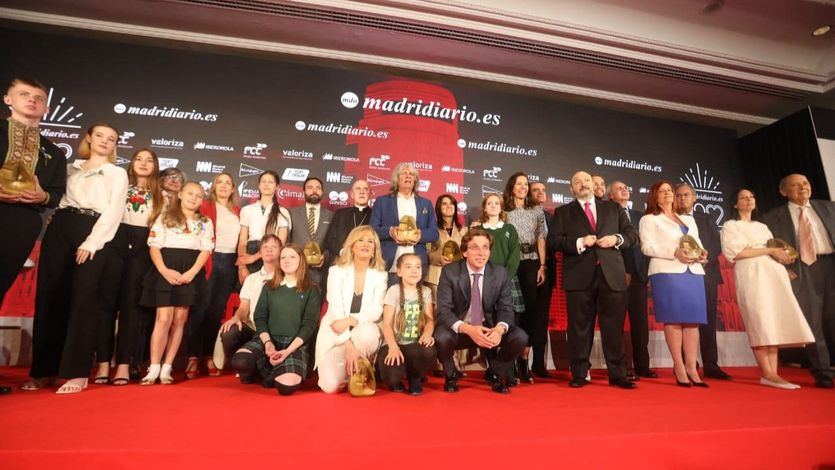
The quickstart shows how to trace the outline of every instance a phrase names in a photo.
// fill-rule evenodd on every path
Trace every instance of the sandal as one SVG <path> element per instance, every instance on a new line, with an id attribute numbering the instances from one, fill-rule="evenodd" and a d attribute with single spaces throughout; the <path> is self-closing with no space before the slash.
<path id="1" fill-rule="evenodd" d="M 93 382 L 94 384 L 105 385 L 110 383 L 110 381 L 109 376 L 101 376 L 94 378 Z"/>
<path id="2" fill-rule="evenodd" d="M 76 383 L 66 382 L 56 391 L 56 394 L 73 394 L 78 393 L 87 388 L 87 384 L 86 382 L 82 385 L 74 384 Z"/>
<path id="3" fill-rule="evenodd" d="M 124 386 L 129 384 L 129 380 L 128 378 L 120 377 L 116 377 L 111 381 L 111 385 L 116 386 Z"/>
<path id="4" fill-rule="evenodd" d="M 41 389 L 45 387 L 49 387 L 54 385 L 55 379 L 54 377 L 48 377 L 46 378 L 34 378 L 30 380 L 23 384 L 20 388 L 25 391 L 36 391 Z"/>
<path id="5" fill-rule="evenodd" d="M 194 357 L 189 358 L 185 372 L 185 379 L 194 379 L 198 377 L 199 373 L 199 367 L 198 358 Z"/>
<path id="6" fill-rule="evenodd" d="M 206 365 L 207 369 L 207 372 L 208 376 L 214 377 L 218 377 L 222 375 L 222 370 L 217 368 L 214 363 L 213 360 L 209 360 Z"/>

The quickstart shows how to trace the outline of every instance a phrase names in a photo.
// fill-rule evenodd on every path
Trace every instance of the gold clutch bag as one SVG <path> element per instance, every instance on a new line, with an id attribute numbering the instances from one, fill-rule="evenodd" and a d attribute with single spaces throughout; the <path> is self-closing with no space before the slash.
<path id="1" fill-rule="evenodd" d="M 376 381 L 373 367 L 369 360 L 365 358 L 359 358 L 359 371 L 353 373 L 350 378 L 348 388 L 350 394 L 355 397 L 365 397 L 374 395 L 376 390 Z"/>
<path id="2" fill-rule="evenodd" d="M 311 240 L 307 242 L 304 246 L 303 250 L 307 264 L 311 266 L 317 266 L 322 263 L 323 259 L 323 255 L 320 246 L 316 242 Z"/>
<path id="3" fill-rule="evenodd" d="M 397 230 L 397 236 L 400 240 L 413 243 L 417 243 L 420 239 L 421 232 L 417 227 L 415 218 L 411 216 L 407 215 L 401 218 Z"/>

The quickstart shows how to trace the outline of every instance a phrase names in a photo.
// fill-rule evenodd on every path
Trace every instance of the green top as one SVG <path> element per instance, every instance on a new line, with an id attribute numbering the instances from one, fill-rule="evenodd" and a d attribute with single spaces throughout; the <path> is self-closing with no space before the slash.
<path id="1" fill-rule="evenodd" d="M 272 336 L 298 337 L 307 343 L 315 331 L 319 320 L 321 303 L 321 296 L 317 288 L 313 287 L 302 293 L 297 292 L 295 288 L 282 285 L 275 289 L 265 285 L 258 300 L 254 313 L 254 320 L 257 334 L 267 332 Z"/>
<path id="2" fill-rule="evenodd" d="M 489 261 L 502 266 L 507 270 L 508 279 L 515 277 L 520 261 L 520 246 L 517 232 L 513 225 L 505 223 L 501 228 L 489 228 L 483 225 L 482 226 L 491 236 L 493 240 Z"/>

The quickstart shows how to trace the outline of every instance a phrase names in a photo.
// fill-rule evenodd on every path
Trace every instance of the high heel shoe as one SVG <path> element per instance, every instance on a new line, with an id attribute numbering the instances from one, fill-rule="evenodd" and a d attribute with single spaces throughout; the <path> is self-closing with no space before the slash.
<path id="1" fill-rule="evenodd" d="M 695 381 L 691 378 L 689 374 L 687 374 L 688 379 L 690 382 L 692 386 L 697 387 L 705 388 L 709 388 L 709 386 L 707 383 L 700 381 Z"/>
<path id="2" fill-rule="evenodd" d="M 674 371 L 674 378 L 678 386 L 687 388 L 691 387 L 691 382 L 689 379 L 689 375 L 687 381 L 679 381 Z"/>
<path id="3" fill-rule="evenodd" d="M 222 375 L 222 370 L 217 368 L 215 365 L 213 360 L 209 360 L 206 365 L 207 369 L 207 375 L 213 377 L 218 377 Z"/>
<path id="4" fill-rule="evenodd" d="M 198 358 L 192 357 L 188 359 L 187 366 L 185 370 L 185 379 L 194 379 L 198 377 L 199 373 L 199 365 Z"/>

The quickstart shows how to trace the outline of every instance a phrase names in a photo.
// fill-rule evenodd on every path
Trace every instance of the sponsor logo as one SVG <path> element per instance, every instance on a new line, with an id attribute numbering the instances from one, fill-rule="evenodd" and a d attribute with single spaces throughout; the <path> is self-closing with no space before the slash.
<path id="1" fill-rule="evenodd" d="M 551 198 L 553 203 L 562 204 L 566 204 L 571 202 L 575 199 L 574 198 L 570 196 L 564 196 L 563 194 L 553 193 L 552 194 L 552 198 Z"/>
<path id="2" fill-rule="evenodd" d="M 242 163 L 240 163 L 239 172 L 239 177 L 245 177 L 262 174 L 263 170 L 253 166 Z"/>
<path id="3" fill-rule="evenodd" d="M 483 172 L 483 179 L 490 181 L 501 181 L 500 174 L 503 168 L 494 166 L 492 168 L 484 169 Z"/>
<path id="4" fill-rule="evenodd" d="M 546 181 L 549 183 L 570 184 L 569 180 L 549 176 Z"/>
<path id="5" fill-rule="evenodd" d="M 83 116 L 84 112 L 76 112 L 75 107 L 67 102 L 67 97 L 55 98 L 54 88 L 51 87 L 48 94 L 47 105 L 50 111 L 41 118 L 40 126 L 53 127 L 60 127 L 80 129 L 82 127 L 77 123 L 77 119 Z"/>
<path id="6" fill-rule="evenodd" d="M 453 183 L 447 182 L 446 185 L 446 192 L 449 193 L 460 194 L 465 195 L 469 193 L 471 187 L 462 186 L 457 183 Z"/>
<path id="7" fill-rule="evenodd" d="M 694 205 L 693 209 L 716 216 L 717 221 L 717 225 L 721 225 L 724 215 L 724 197 L 719 187 L 721 182 L 715 177 L 710 175 L 707 170 L 703 170 L 698 162 L 695 165 L 695 171 L 692 167 L 678 180 L 688 183 L 696 191 L 697 201 Z"/>
<path id="8" fill-rule="evenodd" d="M 201 180 L 200 182 L 199 180 L 199 184 L 203 187 L 204 191 L 208 192 L 210 190 L 211 186 L 211 182 Z"/>
<path id="9" fill-rule="evenodd" d="M 282 152 L 282 158 L 288 159 L 299 160 L 303 160 L 308 161 L 313 159 L 313 153 L 309 152 L 305 150 L 289 149 L 283 149 Z"/>
<path id="10" fill-rule="evenodd" d="M 420 180 L 419 183 L 418 187 L 418 191 L 423 192 L 428 191 L 430 187 L 431 182 L 428 180 Z"/>
<path id="11" fill-rule="evenodd" d="M 172 167 L 177 167 L 179 162 L 179 159 L 171 158 L 164 158 L 160 157 L 159 160 L 158 158 L 159 162 L 160 170 L 161 170 Z"/>
<path id="12" fill-rule="evenodd" d="M 74 140 L 80 138 L 80 133 L 74 132 L 67 132 L 62 129 L 57 129 L 41 128 L 40 133 L 41 136 L 52 139 L 61 139 Z"/>
<path id="13" fill-rule="evenodd" d="M 124 131 L 119 135 L 118 142 L 118 146 L 124 148 L 134 148 L 130 143 L 130 139 L 136 135 L 133 131 Z"/>
<path id="14" fill-rule="evenodd" d="M 351 175 L 345 175 L 340 172 L 336 172 L 326 171 L 326 181 L 330 183 L 351 184 L 354 177 Z"/>
<path id="15" fill-rule="evenodd" d="M 413 161 L 415 162 L 407 162 L 416 170 L 433 170 L 433 166 L 431 163 L 421 162 Z"/>
<path id="16" fill-rule="evenodd" d="M 290 168 L 286 168 L 283 173 L 282 180 L 291 181 L 305 181 L 309 173 L 309 169 Z"/>
<path id="17" fill-rule="evenodd" d="M 251 187 L 249 183 L 244 180 L 239 184 L 238 188 L 238 192 L 241 197 L 245 199 L 256 199 L 260 197 L 260 194 L 257 188 Z"/>
<path id="18" fill-rule="evenodd" d="M 161 138 L 151 138 L 151 147 L 169 149 L 178 150 L 182 150 L 184 147 L 184 142 L 175 139 Z"/>
<path id="19" fill-rule="evenodd" d="M 130 160 L 126 159 L 122 157 L 117 156 L 115 164 L 118 166 L 126 165 L 130 163 Z"/>
<path id="20" fill-rule="evenodd" d="M 500 125 L 501 115 L 490 113 L 481 114 L 468 109 L 465 105 L 458 108 L 447 108 L 442 103 L 435 101 L 424 102 L 421 98 L 412 102 L 406 97 L 396 100 L 371 97 L 365 97 L 362 108 L 380 111 L 384 113 L 404 114 L 453 122 L 457 120 L 461 122 L 482 124 L 496 126 Z"/>
<path id="21" fill-rule="evenodd" d="M 463 201 L 458 203 L 458 210 L 462 212 L 462 213 L 466 213 L 468 206 L 465 201 L 464 203 Z"/>
<path id="22" fill-rule="evenodd" d="M 466 147 L 467 143 L 465 139 L 458 139 L 457 142 L 458 147 L 463 149 L 464 148 Z"/>
<path id="23" fill-rule="evenodd" d="M 523 156 L 527 156 L 534 157 L 538 155 L 538 150 L 533 148 L 529 149 L 518 145 L 514 145 L 501 142 L 494 142 L 490 141 L 482 142 L 476 142 L 472 141 L 466 142 L 462 140 L 458 140 L 459 147 L 466 146 L 467 149 L 474 150 L 479 150 Z"/>
<path id="24" fill-rule="evenodd" d="M 369 184 L 369 186 L 373 187 L 378 186 L 390 185 L 391 183 L 390 181 L 376 176 L 371 174 L 367 174 L 367 178 L 366 179 Z"/>
<path id="25" fill-rule="evenodd" d="M 182 110 L 178 107 L 161 106 L 155 105 L 151 107 L 135 106 L 122 103 L 118 103 L 114 105 L 113 109 L 116 114 L 123 114 L 170 119 L 187 120 L 209 122 L 215 122 L 219 119 L 219 114 L 210 114 L 202 113 L 194 109 L 187 111 Z"/>
<path id="26" fill-rule="evenodd" d="M 304 200 L 304 195 L 302 191 L 288 189 L 284 188 L 280 188 L 278 192 L 279 198 L 285 199 L 289 199 L 291 198 L 300 200 Z"/>
<path id="27" fill-rule="evenodd" d="M 326 153 L 322 155 L 322 160 L 327 161 L 338 161 L 355 162 L 355 163 L 360 161 L 359 158 L 336 155 L 330 153 Z"/>
<path id="28" fill-rule="evenodd" d="M 340 98 L 340 102 L 345 108 L 352 109 L 356 107 L 359 103 L 359 99 L 358 95 L 349 91 L 342 94 Z"/>
<path id="29" fill-rule="evenodd" d="M 259 159 L 266 159 L 266 157 L 262 156 L 262 151 L 268 147 L 266 143 L 256 143 L 255 145 L 249 146 L 244 146 L 243 156 L 244 158 Z"/>
<path id="30" fill-rule="evenodd" d="M 355 127 L 351 124 L 321 123 L 306 123 L 303 121 L 297 121 L 294 125 L 295 129 L 299 131 L 317 132 L 321 133 L 338 134 L 351 136 L 375 138 L 378 139 L 387 139 L 389 134 L 387 130 L 376 130 L 366 127 L 359 128 Z"/>
<path id="31" fill-rule="evenodd" d="M 384 154 L 377 157 L 371 157 L 369 160 L 369 165 L 375 167 L 380 168 L 387 169 L 386 163 L 390 158 L 390 156 Z"/>
<path id="32" fill-rule="evenodd" d="M 441 172 L 461 173 L 466 174 L 475 174 L 475 170 L 474 170 L 470 168 L 460 168 L 452 167 L 449 165 L 442 165 Z"/>
<path id="33" fill-rule="evenodd" d="M 487 195 L 497 193 L 501 194 L 503 192 L 502 191 L 482 184 L 481 188 L 482 194 L 482 198 Z"/>
<path id="34" fill-rule="evenodd" d="M 197 161 L 196 166 L 196 171 L 203 173 L 220 173 L 224 171 L 226 167 L 225 165 L 217 165 L 210 161 Z"/>
<path id="35" fill-rule="evenodd" d="M 529 181 L 536 182 L 540 181 L 540 177 L 538 175 L 532 174 L 528 173 L 530 174 L 527 174 L 527 177 Z"/>
<path id="36" fill-rule="evenodd" d="M 225 145 L 209 144 L 202 142 L 197 142 L 193 145 L 193 149 L 198 150 L 221 151 L 230 152 L 234 151 L 234 147 Z"/>
<path id="37" fill-rule="evenodd" d="M 340 206 L 348 206 L 348 196 L 347 192 L 343 191 L 331 191 L 329 194 L 329 200 L 331 205 Z"/>
<path id="38" fill-rule="evenodd" d="M 595 164 L 599 166 L 605 166 L 628 169 L 654 173 L 660 173 L 664 170 L 661 165 L 657 165 L 647 162 L 642 162 L 634 160 L 619 158 L 615 159 L 597 155 L 594 159 Z"/>
<path id="39" fill-rule="evenodd" d="M 64 152 L 66 159 L 70 159 L 73 154 L 73 147 L 70 145 L 66 143 L 57 143 L 56 146 Z"/>

